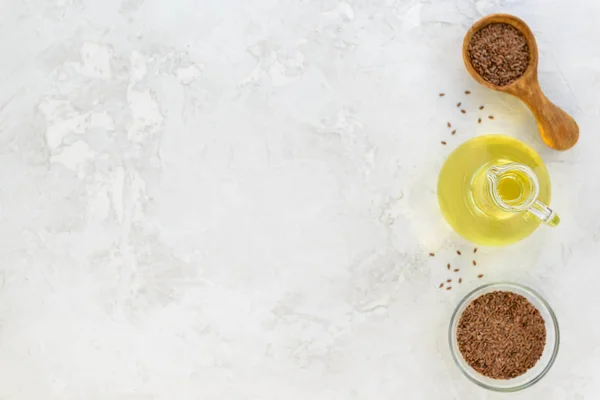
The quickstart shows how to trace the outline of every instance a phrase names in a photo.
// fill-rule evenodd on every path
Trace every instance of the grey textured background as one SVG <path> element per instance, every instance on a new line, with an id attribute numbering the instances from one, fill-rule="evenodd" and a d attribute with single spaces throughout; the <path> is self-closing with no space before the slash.
<path id="1" fill-rule="evenodd" d="M 502 399 L 467 382 L 452 365 L 445 338 L 449 315 L 459 298 L 479 283 L 505 279 L 526 283 L 543 292 L 558 313 L 563 335 L 558 361 L 546 379 L 514 399 L 597 399 L 600 392 L 600 330 L 599 295 L 600 181 L 594 175 L 599 169 L 600 3 L 581 0 L 410 1 L 406 0 L 0 0 L 0 350 L 0 399 L 223 400 Z M 484 133 L 506 133 L 530 143 L 547 162 L 553 181 L 553 206 L 564 220 L 558 229 L 540 229 L 523 243 L 504 249 L 479 249 L 477 272 L 455 250 L 472 251 L 443 222 L 435 197 L 437 173 L 448 152 L 466 139 Z M 540 50 L 540 82 L 550 98 L 574 115 L 581 128 L 581 140 L 575 148 L 562 154 L 543 147 L 530 114 L 516 99 L 479 88 L 463 68 L 460 50 L 463 34 L 478 17 L 498 10 L 522 16 L 536 33 Z M 462 267 L 463 284 L 450 292 L 438 290 L 448 260 Z M 475 109 L 480 103 L 497 118 L 477 125 Z M 460 99 L 472 111 L 463 117 L 454 106 Z M 445 122 L 452 121 L 459 133 L 450 138 Z"/>

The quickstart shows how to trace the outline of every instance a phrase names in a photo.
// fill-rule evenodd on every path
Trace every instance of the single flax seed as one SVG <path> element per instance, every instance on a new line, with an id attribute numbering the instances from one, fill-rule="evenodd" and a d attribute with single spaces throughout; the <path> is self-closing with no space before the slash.
<path id="1" fill-rule="evenodd" d="M 477 253 L 478 249 L 479 248 L 474 248 L 473 253 Z"/>
<path id="2" fill-rule="evenodd" d="M 448 291 L 452 289 L 453 288 L 450 286 L 445 289 Z"/>
<path id="3" fill-rule="evenodd" d="M 442 146 L 443 145 L 446 145 L 448 143 L 445 141 L 441 141 Z"/>
<path id="4" fill-rule="evenodd" d="M 456 106 L 456 107 L 460 107 L 462 103 L 460 102 L 458 102 Z"/>
<path id="5" fill-rule="evenodd" d="M 450 133 L 453 135 L 455 135 L 456 131 L 457 130 L 454 130 Z"/>
<path id="6" fill-rule="evenodd" d="M 444 285 L 443 281 L 441 284 L 440 282 L 439 288 L 442 288 Z"/>
<path id="7" fill-rule="evenodd" d="M 450 270 L 451 269 L 451 265 L 449 262 L 447 265 L 447 269 Z"/>
<path id="8" fill-rule="evenodd" d="M 455 252 L 459 255 L 463 254 L 458 250 Z"/>
<path id="9" fill-rule="evenodd" d="M 481 124 L 482 120 L 481 118 L 478 118 L 478 123 Z"/>
<path id="10" fill-rule="evenodd" d="M 459 284 L 463 283 L 462 282 L 462 278 L 459 278 L 458 281 Z"/>
<path id="11" fill-rule="evenodd" d="M 448 128 L 451 128 L 451 124 L 452 123 L 448 122 L 447 123 Z"/>
<path id="12" fill-rule="evenodd" d="M 484 108 L 484 107 L 482 104 L 479 108 L 479 110 L 483 110 Z"/>
<path id="13" fill-rule="evenodd" d="M 439 97 L 441 97 L 445 96 L 445 93 L 439 93 Z"/>
<path id="14" fill-rule="evenodd" d="M 473 266 L 474 266 L 478 265 L 476 264 L 476 260 L 473 260 L 472 262 Z"/>
<path id="15" fill-rule="evenodd" d="M 457 269 L 454 269 L 454 272 L 459 272 L 459 271 L 458 267 Z"/>
<path id="16" fill-rule="evenodd" d="M 488 117 L 491 121 L 492 119 L 493 121 L 494 117 L 493 115 L 489 115 Z"/>
<path id="17" fill-rule="evenodd" d="M 466 114 L 466 110 L 462 109 L 461 108 L 461 113 Z"/>
<path id="18" fill-rule="evenodd" d="M 430 258 L 431 257 L 435 256 L 435 253 L 431 252 L 429 254 Z"/>
<path id="19" fill-rule="evenodd" d="M 480 274 L 476 277 L 481 278 L 485 275 L 481 274 Z"/>
<path id="20" fill-rule="evenodd" d="M 452 282 L 452 279 L 447 279 L 446 282 L 448 283 Z"/>
<path id="21" fill-rule="evenodd" d="M 466 95 L 470 95 L 471 93 L 471 92 L 467 90 L 464 92 Z"/>

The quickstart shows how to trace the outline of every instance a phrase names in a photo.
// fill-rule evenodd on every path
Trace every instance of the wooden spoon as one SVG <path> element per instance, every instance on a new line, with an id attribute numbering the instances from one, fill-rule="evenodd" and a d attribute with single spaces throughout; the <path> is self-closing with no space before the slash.
<path id="1" fill-rule="evenodd" d="M 468 31 L 463 42 L 463 59 L 468 72 L 481 84 L 491 89 L 511 94 L 517 97 L 527 105 L 536 118 L 541 137 L 549 147 L 559 150 L 567 150 L 577 143 L 579 136 L 579 129 L 577 124 L 571 116 L 548 100 L 541 90 L 539 85 L 537 72 L 538 60 L 538 50 L 534 35 L 524 21 L 514 16 L 506 14 L 492 14 L 477 21 Z M 490 23 L 506 23 L 518 29 L 527 39 L 530 55 L 529 65 L 522 76 L 506 86 L 497 86 L 484 80 L 475 70 L 471 64 L 468 52 L 468 46 L 473 34 Z"/>

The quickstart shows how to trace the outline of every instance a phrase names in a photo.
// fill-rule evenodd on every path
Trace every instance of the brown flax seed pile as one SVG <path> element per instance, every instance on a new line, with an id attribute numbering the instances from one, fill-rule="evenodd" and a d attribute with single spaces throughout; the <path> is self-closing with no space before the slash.
<path id="1" fill-rule="evenodd" d="M 474 33 L 468 45 L 468 53 L 471 64 L 476 71 L 484 80 L 497 86 L 505 86 L 513 82 L 523 75 L 529 63 L 529 49 L 527 40 L 521 32 L 509 24 L 501 23 L 492 23 Z"/>
<path id="2" fill-rule="evenodd" d="M 523 296 L 511 292 L 495 291 L 483 295 L 474 300 L 465 310 L 462 314 L 457 327 L 457 340 L 460 351 L 466 362 L 478 372 L 488 377 L 496 379 L 510 379 L 521 375 L 534 366 L 541 356 L 545 347 L 546 337 L 546 331 L 543 318 L 538 310 Z"/>

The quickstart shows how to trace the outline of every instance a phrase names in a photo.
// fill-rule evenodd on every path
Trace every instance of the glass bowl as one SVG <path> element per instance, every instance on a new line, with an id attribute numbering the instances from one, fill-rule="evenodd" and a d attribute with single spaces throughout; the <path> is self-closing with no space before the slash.
<path id="1" fill-rule="evenodd" d="M 555 315 L 549 304 L 534 290 L 519 284 L 507 282 L 485 284 L 468 293 L 458 304 L 451 318 L 449 329 L 449 342 L 452 356 L 457 366 L 468 379 L 480 386 L 490 390 L 502 392 L 515 392 L 529 387 L 537 382 L 549 371 L 557 356 L 559 345 L 559 326 Z M 463 312 L 470 303 L 480 296 L 495 291 L 506 291 L 524 296 L 534 307 L 538 309 L 545 322 L 546 334 L 546 343 L 541 357 L 534 366 L 522 375 L 511 379 L 495 379 L 484 376 L 467 364 L 459 349 L 456 335 L 458 323 Z"/>

